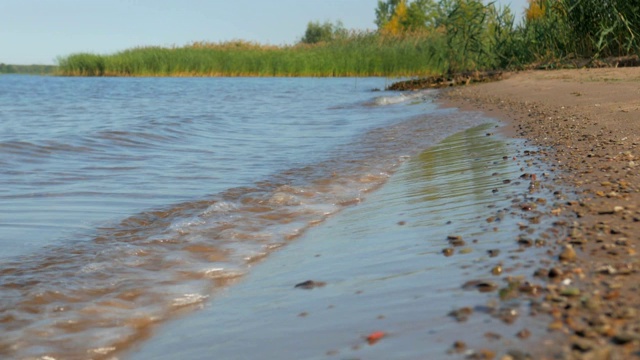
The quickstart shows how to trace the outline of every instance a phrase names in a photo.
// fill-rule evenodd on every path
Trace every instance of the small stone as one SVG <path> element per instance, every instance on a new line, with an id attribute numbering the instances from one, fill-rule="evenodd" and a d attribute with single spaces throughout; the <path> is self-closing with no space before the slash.
<path id="1" fill-rule="evenodd" d="M 576 260 L 577 255 L 571 244 L 566 244 L 559 256 L 559 259 L 562 261 L 572 262 Z"/>
<path id="2" fill-rule="evenodd" d="M 386 333 L 382 331 L 375 331 L 371 333 L 366 337 L 367 342 L 371 345 L 372 345 L 376 343 L 386 336 Z"/>
<path id="3" fill-rule="evenodd" d="M 496 257 L 500 254 L 500 250 L 498 249 L 490 249 L 492 250 L 488 250 L 487 252 L 490 257 Z"/>
<path id="4" fill-rule="evenodd" d="M 452 347 L 453 351 L 457 353 L 460 353 L 465 351 L 466 349 L 466 343 L 462 342 L 464 341 L 457 340 L 459 341 L 455 341 Z"/>
<path id="5" fill-rule="evenodd" d="M 452 256 L 454 253 L 454 249 L 452 248 L 446 248 L 442 250 L 442 253 L 447 257 Z"/>
<path id="6" fill-rule="evenodd" d="M 581 290 L 575 287 L 567 287 L 569 288 L 565 288 L 560 291 L 560 295 L 567 297 L 570 297 L 579 296 L 581 292 L 579 291 Z"/>
<path id="7" fill-rule="evenodd" d="M 572 345 L 572 348 L 581 352 L 587 352 L 593 349 L 594 349 L 594 343 L 590 340 L 577 337 L 573 337 L 571 341 Z"/>
<path id="8" fill-rule="evenodd" d="M 460 247 L 466 245 L 465 241 L 460 238 L 461 239 L 450 239 L 449 242 L 452 246 L 456 247 Z"/>
<path id="9" fill-rule="evenodd" d="M 493 267 L 491 271 L 492 274 L 497 276 L 498 275 L 502 274 L 503 270 L 502 266 L 501 265 L 497 265 Z"/>
<path id="10" fill-rule="evenodd" d="M 493 291 L 497 289 L 497 284 L 494 283 L 490 281 L 476 280 L 471 280 L 463 284 L 462 288 L 466 290 L 475 289 L 479 291 L 480 292 L 489 292 Z"/>
<path id="11" fill-rule="evenodd" d="M 548 328 L 550 331 L 561 330 L 564 326 L 562 322 L 558 320 L 556 320 L 549 324 Z"/>
<path id="12" fill-rule="evenodd" d="M 480 360 L 491 360 L 495 358 L 496 354 L 492 350 L 486 349 L 481 349 L 475 352 L 474 352 L 468 356 L 467 355 L 467 359 Z"/>
<path id="13" fill-rule="evenodd" d="M 517 337 L 523 340 L 528 338 L 531 336 L 531 332 L 527 329 L 525 329 L 527 328 L 523 329 L 516 334 Z"/>
<path id="14" fill-rule="evenodd" d="M 615 344 L 622 345 L 632 342 L 636 340 L 640 339 L 640 337 L 637 333 L 627 332 L 620 332 L 613 337 L 612 340 Z"/>
<path id="15" fill-rule="evenodd" d="M 554 267 L 555 268 L 551 268 L 548 272 L 548 277 L 554 279 L 552 278 L 557 278 L 563 275 L 563 271 L 561 269 Z"/>
<path id="16" fill-rule="evenodd" d="M 458 322 L 462 322 L 466 321 L 473 312 L 473 309 L 469 307 L 465 307 L 451 311 L 448 315 L 454 317 Z"/>
<path id="17" fill-rule="evenodd" d="M 531 360 L 533 359 L 530 354 L 524 352 L 520 350 L 510 350 L 507 352 L 507 356 L 508 356 L 513 360 Z M 504 358 L 501 360 L 505 360 Z"/>
<path id="18" fill-rule="evenodd" d="M 318 281 L 308 280 L 303 282 L 302 282 L 295 285 L 294 288 L 298 288 L 305 289 L 309 290 L 318 287 L 322 287 L 326 285 L 326 283 L 324 282 Z"/>

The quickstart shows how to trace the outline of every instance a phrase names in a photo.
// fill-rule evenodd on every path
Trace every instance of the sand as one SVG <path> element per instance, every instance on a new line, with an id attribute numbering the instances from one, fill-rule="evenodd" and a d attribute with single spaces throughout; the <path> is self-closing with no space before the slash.
<path id="1" fill-rule="evenodd" d="M 640 68 L 596 69 L 521 72 L 510 74 L 504 81 L 444 90 L 441 98 L 445 104 L 465 109 L 480 110 L 508 122 L 510 135 L 527 139 L 531 143 L 549 150 L 544 160 L 553 168 L 549 182 L 571 188 L 564 201 L 558 203 L 552 215 L 558 217 L 557 227 L 566 234 L 548 248 L 555 261 L 534 271 L 544 286 L 544 298 L 533 306 L 549 315 L 548 336 L 537 339 L 543 351 L 538 356 L 545 358 L 594 359 L 623 359 L 640 358 L 640 265 L 636 252 L 640 237 L 640 156 Z"/>

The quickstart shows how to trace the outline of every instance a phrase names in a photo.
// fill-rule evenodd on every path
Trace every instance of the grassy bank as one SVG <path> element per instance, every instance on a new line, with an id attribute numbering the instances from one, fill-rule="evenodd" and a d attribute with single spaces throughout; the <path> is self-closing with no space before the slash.
<path id="1" fill-rule="evenodd" d="M 384 76 L 389 74 L 408 75 L 425 75 L 441 71 L 447 67 L 443 59 L 442 47 L 437 38 L 427 33 L 413 36 L 395 36 L 381 37 L 374 33 L 352 33 L 347 37 L 330 42 L 312 45 L 300 44 L 293 46 L 267 46 L 239 41 L 222 43 L 197 43 L 182 47 L 165 48 L 161 47 L 146 47 L 127 50 L 111 55 L 75 54 L 60 60 L 60 72 L 65 75 L 96 76 L 359 76 Z"/>
<path id="2" fill-rule="evenodd" d="M 521 21 L 516 21 L 509 7 L 497 7 L 492 3 L 485 5 L 481 0 L 443 0 L 433 5 L 424 27 L 403 31 L 398 27 L 402 19 L 397 21 L 393 31 L 357 32 L 344 31 L 330 40 L 311 44 L 301 43 L 289 46 L 269 46 L 241 41 L 218 43 L 195 43 L 181 47 L 141 47 L 107 55 L 83 53 L 75 54 L 59 59 L 59 74 L 75 76 L 424 76 L 456 73 L 479 70 L 518 69 L 533 66 L 557 66 L 577 58 L 591 61 L 606 57 L 640 54 L 640 5 L 626 0 L 531 0 L 529 8 Z"/>

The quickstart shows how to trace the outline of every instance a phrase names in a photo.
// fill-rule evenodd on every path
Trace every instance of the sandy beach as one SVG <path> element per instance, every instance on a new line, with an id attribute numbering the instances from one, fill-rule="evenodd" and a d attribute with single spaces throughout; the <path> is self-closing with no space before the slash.
<path id="1" fill-rule="evenodd" d="M 546 149 L 543 158 L 553 169 L 547 182 L 573 189 L 553 210 L 558 219 L 554 224 L 566 234 L 547 248 L 553 259 L 547 266 L 536 269 L 534 274 L 543 284 L 543 299 L 532 306 L 549 315 L 548 335 L 536 340 L 543 349 L 541 357 L 571 359 L 625 359 L 640 358 L 640 278 L 637 248 L 640 237 L 640 186 L 638 148 L 640 141 L 640 68 L 605 69 L 592 69 L 520 72 L 508 75 L 504 81 L 445 90 L 442 99 L 446 105 L 466 109 L 483 111 L 508 123 L 509 134 Z"/>

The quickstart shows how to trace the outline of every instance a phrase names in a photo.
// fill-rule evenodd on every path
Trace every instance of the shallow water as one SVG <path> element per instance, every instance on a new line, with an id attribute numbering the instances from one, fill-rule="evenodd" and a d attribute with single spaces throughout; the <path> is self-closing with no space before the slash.
<path id="1" fill-rule="evenodd" d="M 514 335 L 525 327 L 535 336 L 542 334 L 546 324 L 543 318 L 523 318 L 519 315 L 505 322 L 499 314 L 506 312 L 520 314 L 527 313 L 526 299 L 499 302 L 495 292 L 485 293 L 464 289 L 461 285 L 471 279 L 494 281 L 502 287 L 507 276 L 530 276 L 537 260 L 545 257 L 544 249 L 529 249 L 525 253 L 515 240 L 519 234 L 542 239 L 548 223 L 537 224 L 529 232 L 517 204 L 529 198 L 550 197 L 549 189 L 530 191 L 530 182 L 520 179 L 523 170 L 542 169 L 524 156 L 524 145 L 521 141 L 486 135 L 496 124 L 489 124 L 461 132 L 405 162 L 381 189 L 368 196 L 366 201 L 345 210 L 256 266 L 248 276 L 193 314 L 160 328 L 152 340 L 124 357 L 134 359 L 217 359 L 420 359 L 467 358 L 475 348 L 491 348 L 503 355 L 510 349 L 524 349 L 531 347 Z M 448 247 L 447 236 L 460 235 L 468 244 L 457 248 L 451 257 L 443 256 L 442 249 Z M 475 314 L 462 324 L 446 314 L 461 307 L 473 307 Z M 294 285 L 310 279 L 327 284 L 311 290 L 297 289 Z M 464 353 L 446 355 L 456 340 L 465 342 L 470 348 Z M 386 337 L 373 345 L 364 338 L 376 330 L 386 332 Z M 501 263 L 506 269 L 502 276 L 492 276 L 490 268 Z M 498 256 L 488 256 L 488 250 L 501 250 Z M 485 335 L 491 331 L 493 341 Z"/>
<path id="2" fill-rule="evenodd" d="M 454 133 L 487 122 L 482 116 L 435 108 L 430 91 L 406 95 L 371 91 L 385 86 L 385 79 L 167 79 L 69 78 L 1 76 L 0 85 L 0 239 L 4 248 L 0 258 L 0 356 L 7 358 L 105 358 L 150 336 L 151 329 L 180 313 L 198 306 L 252 268 L 254 263 L 344 208 L 359 203 L 386 182 L 405 160 Z"/>

